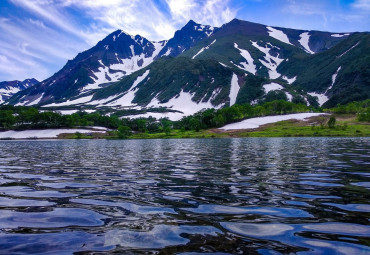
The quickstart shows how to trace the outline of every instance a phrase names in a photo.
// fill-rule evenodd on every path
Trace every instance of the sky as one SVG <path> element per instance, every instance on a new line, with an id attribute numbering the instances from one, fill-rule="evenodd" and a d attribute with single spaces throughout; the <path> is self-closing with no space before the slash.
<path id="1" fill-rule="evenodd" d="M 0 81 L 21 80 L 28 78 L 35 78 L 41 81 L 49 77 L 62 68 L 69 59 L 73 59 L 79 52 L 89 49 L 106 36 L 117 29 L 121 29 L 130 34 L 134 35 L 139 34 L 152 41 L 157 41 L 171 38 L 176 30 L 180 29 L 191 19 L 198 23 L 210 25 L 217 27 L 236 18 L 268 25 L 300 29 L 337 32 L 370 31 L 370 0 L 0 0 Z"/>

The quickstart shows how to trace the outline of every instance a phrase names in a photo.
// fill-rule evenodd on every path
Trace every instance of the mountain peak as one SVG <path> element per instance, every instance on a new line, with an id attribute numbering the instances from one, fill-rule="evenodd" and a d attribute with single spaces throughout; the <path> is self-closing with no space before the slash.
<path id="1" fill-rule="evenodd" d="M 187 21 L 189 22 L 183 27 L 196 26 L 194 25 L 199 25 L 199 24 L 195 22 L 195 21 L 191 19 L 192 20 Z"/>

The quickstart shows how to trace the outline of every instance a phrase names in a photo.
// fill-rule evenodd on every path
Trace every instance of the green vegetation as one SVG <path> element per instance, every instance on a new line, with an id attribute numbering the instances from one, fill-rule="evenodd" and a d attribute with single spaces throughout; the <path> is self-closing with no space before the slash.
<path id="1" fill-rule="evenodd" d="M 81 111 L 71 115 L 63 115 L 53 112 L 41 112 L 36 108 L 28 107 L 0 106 L 0 130 L 12 129 L 17 130 L 51 128 L 68 128 L 90 126 L 102 126 L 114 130 L 103 136 L 89 136 L 78 133 L 67 135 L 62 137 L 75 139 L 88 138 L 117 138 L 121 139 L 134 138 L 199 138 L 222 137 L 253 137 L 257 136 L 266 137 L 293 136 L 370 136 L 369 126 L 370 106 L 370 100 L 342 105 L 329 109 L 325 109 L 325 112 L 330 112 L 334 115 L 317 117 L 310 123 L 299 121 L 287 121 L 271 124 L 256 130 L 232 131 L 223 132 L 216 129 L 227 124 L 255 117 L 317 111 L 322 109 L 310 108 L 303 104 L 296 104 L 282 100 L 278 100 L 253 106 L 248 104 L 240 105 L 235 105 L 217 110 L 209 109 L 199 112 L 191 116 L 184 117 L 178 121 L 171 121 L 165 118 L 158 120 L 154 118 L 122 119 L 115 115 L 105 116 L 98 113 L 89 114 Z"/>
<path id="2" fill-rule="evenodd" d="M 303 88 L 308 91 L 315 91 L 320 93 L 324 93 L 332 82 L 333 76 L 340 67 L 335 83 L 335 89 L 333 88 L 328 91 L 331 95 L 329 100 L 323 106 L 333 108 L 338 104 L 346 104 L 350 102 L 365 100 L 370 98 L 370 70 L 369 66 L 370 58 L 370 37 L 369 33 L 354 33 L 348 37 L 348 39 L 342 41 L 335 46 L 322 53 L 302 56 L 298 55 L 292 56 L 288 61 L 284 61 L 278 68 L 278 73 L 283 73 L 289 77 L 298 76 L 293 86 Z"/>
<path id="3" fill-rule="evenodd" d="M 248 104 L 240 105 L 234 105 L 230 107 L 226 107 L 218 110 L 212 109 L 208 109 L 204 111 L 199 112 L 194 115 L 182 118 L 179 122 L 174 123 L 174 128 L 179 129 L 183 128 L 186 130 L 194 130 L 198 131 L 201 129 L 217 128 L 225 125 L 230 123 L 237 122 L 244 119 L 263 116 L 275 115 L 279 115 L 302 112 L 307 112 L 315 110 L 312 109 L 303 104 L 296 104 L 282 100 L 277 100 L 279 101 L 268 102 L 261 105 L 252 106 Z"/>

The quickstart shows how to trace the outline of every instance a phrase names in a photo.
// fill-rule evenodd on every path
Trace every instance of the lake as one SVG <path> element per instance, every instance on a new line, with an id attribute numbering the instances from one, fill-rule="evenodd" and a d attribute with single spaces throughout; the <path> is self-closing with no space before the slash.
<path id="1" fill-rule="evenodd" d="M 284 254 L 288 253 L 309 254 L 370 254 L 370 138 L 243 138 L 237 139 L 128 140 L 54 140 L 0 141 L 0 254 L 30 254 L 34 253 L 57 254 L 86 253 L 90 252 L 140 254 Z"/>

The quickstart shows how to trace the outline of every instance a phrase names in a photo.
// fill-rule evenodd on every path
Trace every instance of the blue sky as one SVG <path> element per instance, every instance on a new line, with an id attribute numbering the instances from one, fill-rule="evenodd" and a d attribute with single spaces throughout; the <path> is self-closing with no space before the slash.
<path id="1" fill-rule="evenodd" d="M 268 25 L 311 30 L 319 30 L 337 32 L 370 31 L 370 0 L 129 0 L 0 0 L 0 81 L 30 78 L 44 79 L 61 69 L 68 59 L 73 59 L 79 52 L 89 49 L 111 32 L 121 29 L 131 34 L 139 34 L 153 41 L 171 38 L 176 30 L 185 25 L 188 20 L 192 19 L 199 23 L 219 26 L 235 18 L 256 22 Z"/>

